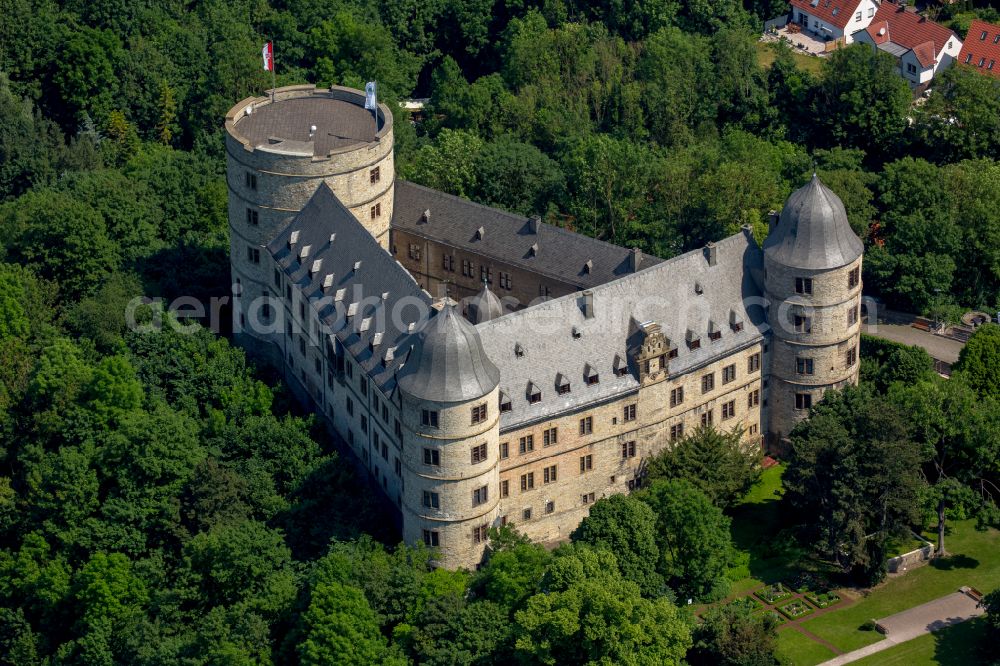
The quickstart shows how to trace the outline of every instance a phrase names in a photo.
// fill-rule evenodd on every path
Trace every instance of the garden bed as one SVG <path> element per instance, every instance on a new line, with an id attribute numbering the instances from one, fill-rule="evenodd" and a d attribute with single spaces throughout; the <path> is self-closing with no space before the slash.
<path id="1" fill-rule="evenodd" d="M 776 610 L 791 620 L 799 619 L 813 613 L 814 609 L 804 600 L 800 599 L 796 599 L 777 608 Z"/>
<path id="2" fill-rule="evenodd" d="M 771 605 L 788 598 L 792 596 L 792 592 L 781 583 L 777 583 L 765 587 L 755 592 L 754 596 L 766 603 Z"/>
<path id="3" fill-rule="evenodd" d="M 787 618 L 782 614 L 772 609 L 765 609 L 755 615 L 757 615 L 762 617 L 769 616 L 774 620 L 776 626 L 783 624 L 787 622 Z"/>
<path id="4" fill-rule="evenodd" d="M 755 611 L 762 608 L 762 602 L 751 596 L 737 598 L 732 601 L 730 605 L 737 606 L 746 606 L 750 611 Z"/>
<path id="5" fill-rule="evenodd" d="M 841 601 L 841 597 L 832 591 L 828 591 L 823 593 L 809 593 L 805 595 L 806 599 L 812 604 L 821 609 L 827 608 Z"/>

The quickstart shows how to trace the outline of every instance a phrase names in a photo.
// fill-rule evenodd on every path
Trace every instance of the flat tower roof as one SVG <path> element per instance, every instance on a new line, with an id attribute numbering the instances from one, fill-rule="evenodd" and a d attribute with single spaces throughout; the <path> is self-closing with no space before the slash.
<path id="1" fill-rule="evenodd" d="M 375 115 L 364 107 L 364 92 L 346 88 L 316 89 L 309 85 L 277 89 L 275 102 L 271 102 L 270 97 L 262 97 L 242 102 L 230 111 L 230 130 L 235 137 L 242 140 L 251 148 L 269 148 L 294 152 L 308 152 L 310 147 L 314 156 L 321 157 L 350 147 L 374 142 L 387 130 L 385 108 L 380 108 L 378 133 L 376 129 Z"/>

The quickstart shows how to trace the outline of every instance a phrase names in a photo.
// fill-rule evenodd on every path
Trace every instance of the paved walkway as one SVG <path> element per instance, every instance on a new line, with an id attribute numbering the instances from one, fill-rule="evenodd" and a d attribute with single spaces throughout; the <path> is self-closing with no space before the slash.
<path id="1" fill-rule="evenodd" d="M 905 344 L 919 346 L 923 348 L 934 358 L 950 364 L 957 362 L 960 352 L 964 345 L 958 341 L 914 328 L 908 325 L 902 325 L 882 323 L 875 325 L 867 324 L 863 326 L 863 331 L 867 334 Z"/>
<path id="2" fill-rule="evenodd" d="M 854 651 L 840 655 L 823 663 L 819 666 L 839 666 L 853 662 L 925 634 L 957 624 L 981 615 L 985 612 L 973 598 L 962 592 L 957 592 L 879 620 L 879 624 L 886 628 L 886 639 Z"/>

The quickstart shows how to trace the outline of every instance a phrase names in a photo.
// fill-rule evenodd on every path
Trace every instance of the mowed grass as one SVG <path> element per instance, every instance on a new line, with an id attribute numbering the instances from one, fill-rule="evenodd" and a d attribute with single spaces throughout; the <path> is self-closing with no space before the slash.
<path id="1" fill-rule="evenodd" d="M 979 646 L 985 638 L 985 622 L 980 618 L 919 637 L 857 661 L 856 666 L 965 666 L 984 662 L 979 650 Z"/>
<path id="2" fill-rule="evenodd" d="M 822 59 L 814 56 L 805 55 L 793 51 L 792 55 L 793 59 L 798 67 L 813 74 L 819 74 L 822 66 Z M 757 41 L 755 45 L 760 66 L 765 69 L 770 68 L 776 58 L 776 54 L 770 43 L 761 42 Z"/>
<path id="3" fill-rule="evenodd" d="M 781 659 L 783 664 L 790 666 L 811 666 L 833 658 L 835 654 L 826 647 L 816 642 L 793 628 L 787 628 L 778 631 L 777 654 Z"/>
<path id="4" fill-rule="evenodd" d="M 854 604 L 844 608 L 831 611 L 817 618 L 803 621 L 803 627 L 846 652 L 862 647 L 882 638 L 875 632 L 860 630 L 860 626 L 869 619 L 880 619 L 951 593 L 966 585 L 976 588 L 985 593 L 1000 587 L 1000 532 L 994 529 L 980 531 L 975 528 L 975 521 L 952 521 L 952 533 L 945 539 L 946 547 L 951 554 L 948 558 L 937 560 L 885 583 Z"/>

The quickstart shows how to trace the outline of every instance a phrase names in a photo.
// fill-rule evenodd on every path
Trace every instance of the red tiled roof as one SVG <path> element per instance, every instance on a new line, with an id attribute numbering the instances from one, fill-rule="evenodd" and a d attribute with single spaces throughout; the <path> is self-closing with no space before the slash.
<path id="1" fill-rule="evenodd" d="M 1000 26 L 992 24 L 979 20 L 974 20 L 971 24 L 957 62 L 973 67 L 982 72 L 1000 78 Z M 982 33 L 986 33 L 985 40 Z"/>
<path id="2" fill-rule="evenodd" d="M 861 4 L 861 0 L 819 0 L 815 6 L 808 0 L 790 0 L 791 5 L 803 12 L 841 29 L 845 28 Z"/>
<path id="3" fill-rule="evenodd" d="M 931 66 L 947 42 L 957 36 L 952 30 L 912 12 L 906 12 L 898 5 L 887 0 L 880 5 L 866 31 L 877 46 L 888 41 L 913 51 L 921 65 L 925 67 Z"/>

